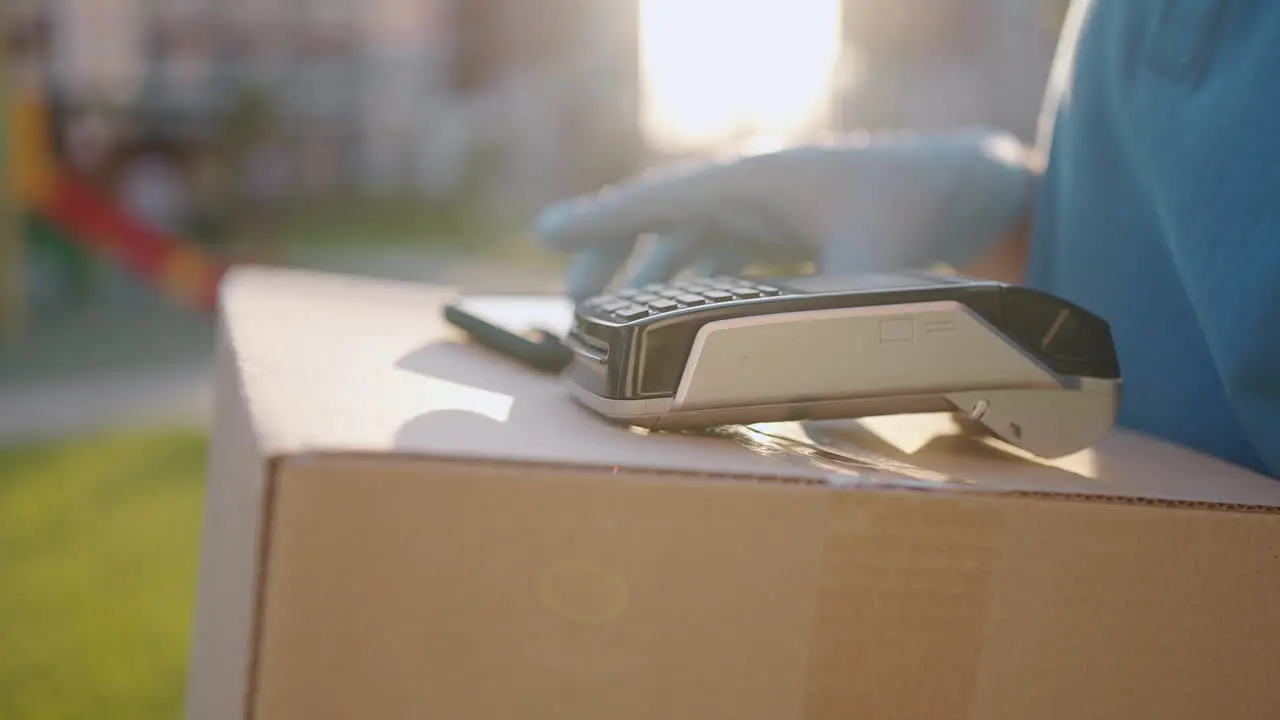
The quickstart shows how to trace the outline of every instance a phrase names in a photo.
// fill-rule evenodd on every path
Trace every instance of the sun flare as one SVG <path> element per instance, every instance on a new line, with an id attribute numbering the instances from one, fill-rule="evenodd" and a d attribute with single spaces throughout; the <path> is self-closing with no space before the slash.
<path id="1" fill-rule="evenodd" d="M 840 54 L 840 0 L 640 0 L 640 33 L 645 130 L 654 144 L 668 148 L 713 147 L 722 142 L 766 138 L 785 141 L 823 127 L 831 105 L 833 80 Z"/>

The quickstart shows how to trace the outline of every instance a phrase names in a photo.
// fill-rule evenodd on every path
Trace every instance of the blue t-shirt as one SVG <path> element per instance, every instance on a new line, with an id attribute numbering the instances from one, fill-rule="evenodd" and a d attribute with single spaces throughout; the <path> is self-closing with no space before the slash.
<path id="1" fill-rule="evenodd" d="M 1075 301 L 1110 320 L 1125 380 L 1120 423 L 1280 477 L 1280 3 L 1276 0 L 1078 0 L 1072 9 L 1046 103 L 1042 140 L 1051 142 L 1045 175 L 1038 192 L 1028 283 Z"/>

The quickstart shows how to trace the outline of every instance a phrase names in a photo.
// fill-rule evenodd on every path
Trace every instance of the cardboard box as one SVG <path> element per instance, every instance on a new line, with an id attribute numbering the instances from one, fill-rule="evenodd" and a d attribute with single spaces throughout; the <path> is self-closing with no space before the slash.
<path id="1" fill-rule="evenodd" d="M 938 418 L 776 426 L 708 436 L 644 434 L 606 424 L 568 400 L 556 381 L 464 344 L 439 318 L 447 290 L 345 277 L 250 269 L 233 273 L 223 286 L 215 426 L 188 705 L 190 720 L 371 718 L 526 719 L 1073 718 L 1275 718 L 1280 704 L 1280 484 L 1159 442 L 1119 432 L 1098 448 L 1056 463 L 1031 462 L 973 438 L 937 434 Z"/>

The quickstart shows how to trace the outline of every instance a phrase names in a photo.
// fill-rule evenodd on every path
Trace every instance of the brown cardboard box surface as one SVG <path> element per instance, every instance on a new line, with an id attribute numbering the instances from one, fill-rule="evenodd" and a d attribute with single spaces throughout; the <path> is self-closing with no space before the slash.
<path id="1" fill-rule="evenodd" d="M 815 719 L 820 718 L 1275 718 L 1280 711 L 1280 484 L 1149 439 L 1118 432 L 1098 448 L 1054 464 L 1028 461 L 914 418 L 826 425 L 822 441 L 838 452 L 806 453 L 804 443 L 755 444 L 732 437 L 645 435 L 606 424 L 569 402 L 557 382 L 466 345 L 438 318 L 447 290 L 293 271 L 247 270 L 232 273 L 223 288 L 215 422 L 188 702 L 189 720 L 369 718 Z"/>

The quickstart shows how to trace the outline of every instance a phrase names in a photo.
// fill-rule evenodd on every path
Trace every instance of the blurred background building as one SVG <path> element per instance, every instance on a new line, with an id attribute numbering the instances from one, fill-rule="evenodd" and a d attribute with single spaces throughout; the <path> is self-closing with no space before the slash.
<path id="1" fill-rule="evenodd" d="M 774 131 L 805 113 L 809 126 L 931 126 L 987 120 L 1024 133 L 1038 100 L 1054 39 L 1055 0 L 796 0 L 789 2 L 711 0 L 8 0 L 12 34 L 21 41 L 25 66 L 39 65 L 57 109 L 60 146 L 73 166 L 87 172 L 105 171 L 113 158 L 159 147 L 181 155 L 191 176 L 205 178 L 199 147 L 234 169 L 207 170 L 225 182 L 263 195 L 404 192 L 449 199 L 474 182 L 474 163 L 503 178 L 490 188 L 536 203 L 632 169 L 642 159 L 643 127 L 674 142 L 721 140 L 727 135 Z"/>
<path id="2" fill-rule="evenodd" d="M 115 159 L 161 149 L 181 158 L 188 181 L 222 182 L 255 195 L 332 195 L 336 193 L 420 193 L 449 200 L 474 181 L 469 165 L 481 154 L 517 179 L 496 186 L 522 194 L 538 189 L 549 198 L 589 179 L 574 179 L 574 158 L 609 151 L 631 164 L 635 145 L 634 51 L 628 51 L 630 2 L 576 2 L 570 0 L 14 0 L 14 33 L 39 35 L 52 99 L 60 109 L 61 146 L 76 170 L 104 173 Z"/>

